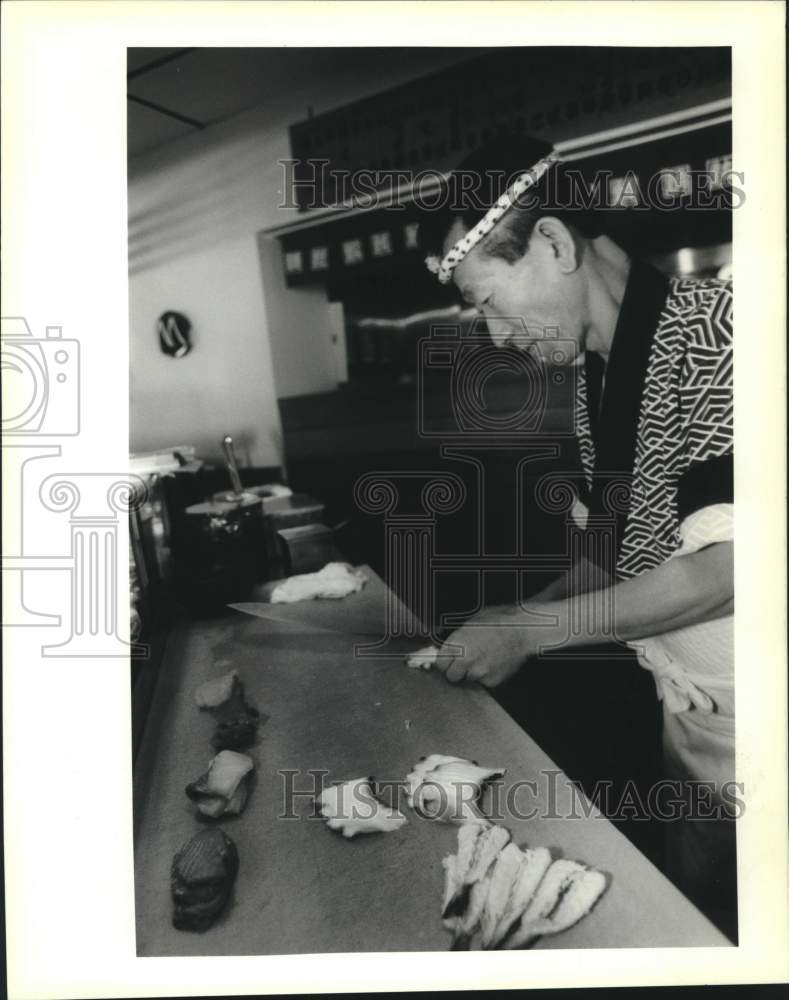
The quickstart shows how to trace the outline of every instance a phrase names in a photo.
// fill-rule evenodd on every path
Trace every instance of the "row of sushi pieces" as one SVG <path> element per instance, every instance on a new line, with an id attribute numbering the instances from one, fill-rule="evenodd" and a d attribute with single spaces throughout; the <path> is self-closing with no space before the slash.
<path id="1" fill-rule="evenodd" d="M 258 710 L 246 701 L 243 685 L 235 670 L 224 676 L 198 686 L 194 695 L 197 707 L 211 712 L 217 722 L 211 744 L 219 751 L 209 763 L 206 772 L 185 787 L 186 795 L 196 803 L 199 814 L 212 819 L 240 814 L 246 805 L 254 766 L 253 759 L 239 752 L 255 742 L 260 717 Z M 238 850 L 232 839 L 219 827 L 209 827 L 194 835 L 176 854 L 171 865 L 171 894 L 174 906 L 173 925 L 180 930 L 205 931 L 212 925 L 227 905 L 239 866 Z"/>

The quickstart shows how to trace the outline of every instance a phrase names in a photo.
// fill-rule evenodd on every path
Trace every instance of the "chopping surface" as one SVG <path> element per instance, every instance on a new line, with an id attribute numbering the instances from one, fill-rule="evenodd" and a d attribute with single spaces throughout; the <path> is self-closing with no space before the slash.
<path id="1" fill-rule="evenodd" d="M 440 919 L 443 880 L 442 857 L 456 849 L 457 827 L 420 818 L 404 807 L 409 822 L 395 832 L 344 839 L 314 816 L 312 794 L 325 782 L 373 775 L 379 780 L 402 779 L 420 757 L 432 753 L 458 755 L 508 769 L 501 787 L 488 794 L 487 805 L 506 807 L 508 794 L 526 818 L 501 815 L 519 846 L 549 846 L 554 854 L 586 863 L 608 874 L 608 890 L 591 914 L 575 927 L 536 945 L 543 948 L 701 946 L 728 945 L 728 941 L 604 818 L 585 801 L 562 773 L 482 688 L 450 686 L 439 674 L 407 669 L 398 655 L 368 660 L 354 655 L 354 644 L 374 642 L 370 634 L 383 634 L 386 588 L 372 573 L 365 590 L 340 601 L 304 602 L 292 607 L 300 618 L 366 633 L 353 636 L 267 621 L 234 611 L 219 620 L 182 624 L 172 633 L 135 773 L 135 862 L 137 951 L 140 956 L 276 954 L 370 951 L 447 950 L 451 940 Z M 263 717 L 257 744 L 245 752 L 254 760 L 257 774 L 243 815 L 218 821 L 237 845 L 241 864 L 230 904 L 215 925 L 203 934 L 178 931 L 171 925 L 170 864 L 177 849 L 209 821 L 198 819 L 183 787 L 204 772 L 212 751 L 213 718 L 193 703 L 195 686 L 235 668 Z"/>

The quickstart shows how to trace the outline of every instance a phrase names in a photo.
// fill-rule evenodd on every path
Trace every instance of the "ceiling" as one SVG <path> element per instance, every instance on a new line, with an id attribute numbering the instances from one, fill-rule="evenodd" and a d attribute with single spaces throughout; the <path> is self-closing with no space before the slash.
<path id="1" fill-rule="evenodd" d="M 308 85 L 348 71 L 350 65 L 362 78 L 373 79 L 378 75 L 413 67 L 413 78 L 431 71 L 431 62 L 447 62 L 448 51 L 412 48 L 272 48 L 133 48 L 127 49 L 128 156 L 133 158 L 160 146 L 296 91 L 304 91 Z M 457 61 L 482 51 L 478 49 L 454 49 L 450 61 Z"/>

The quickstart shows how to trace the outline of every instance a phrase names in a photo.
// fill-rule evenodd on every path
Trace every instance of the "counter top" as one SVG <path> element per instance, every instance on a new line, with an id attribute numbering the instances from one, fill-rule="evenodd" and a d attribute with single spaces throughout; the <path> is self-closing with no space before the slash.
<path id="1" fill-rule="evenodd" d="M 373 775 L 380 779 L 403 778 L 421 756 L 433 753 L 458 755 L 507 769 L 499 801 L 505 805 L 507 790 L 523 781 L 516 803 L 535 818 L 501 817 L 518 845 L 549 846 L 554 853 L 587 863 L 609 874 L 609 889 L 590 915 L 569 931 L 536 944 L 538 948 L 722 946 L 730 944 L 615 827 L 594 809 L 584 818 L 580 793 L 482 687 L 451 685 L 435 673 L 407 669 L 399 655 L 371 660 L 354 656 L 354 643 L 373 643 L 372 633 L 382 634 L 386 587 L 374 574 L 362 592 L 338 602 L 307 602 L 289 607 L 317 624 L 357 630 L 357 637 L 269 622 L 236 612 L 210 621 L 180 623 L 170 637 L 135 773 L 135 850 L 137 949 L 139 956 L 273 954 L 447 950 L 451 941 L 440 919 L 443 882 L 442 856 L 455 851 L 457 826 L 422 819 L 404 807 L 409 821 L 395 832 L 344 839 L 311 816 L 310 796 L 296 798 L 293 818 L 284 820 L 286 779 L 281 772 L 295 772 L 295 789 L 313 789 L 309 770 L 328 771 L 326 782 Z M 213 718 L 197 709 L 192 696 L 196 686 L 235 667 L 250 699 L 264 713 L 257 744 L 246 752 L 256 761 L 256 779 L 244 814 L 219 823 L 238 845 L 240 867 L 230 905 L 214 926 L 202 935 L 172 928 L 169 874 L 173 854 L 203 825 L 183 788 L 205 770 L 212 753 Z"/>

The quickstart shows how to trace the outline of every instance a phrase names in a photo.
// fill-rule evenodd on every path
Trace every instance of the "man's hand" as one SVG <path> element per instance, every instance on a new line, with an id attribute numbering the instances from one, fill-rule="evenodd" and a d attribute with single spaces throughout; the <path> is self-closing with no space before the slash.
<path id="1" fill-rule="evenodd" d="M 636 578 L 599 590 L 594 601 L 583 593 L 565 600 L 530 602 L 526 609 L 515 605 L 485 608 L 449 636 L 439 652 L 435 666 L 450 682 L 476 681 L 487 687 L 496 687 L 512 677 L 530 657 L 546 646 L 556 648 L 607 643 L 617 639 L 627 642 L 667 632 L 731 614 L 733 607 L 733 544 L 719 541 L 693 553 L 673 558 Z M 451 648 L 461 646 L 464 656 Z"/>
<path id="2" fill-rule="evenodd" d="M 449 682 L 475 681 L 487 687 L 497 687 L 512 677 L 537 650 L 534 626 L 521 608 L 509 606 L 497 606 L 487 608 L 470 618 L 466 623 L 447 638 L 436 659 L 435 668 L 443 673 Z M 461 647 L 462 653 L 452 650 L 452 646 Z"/>

